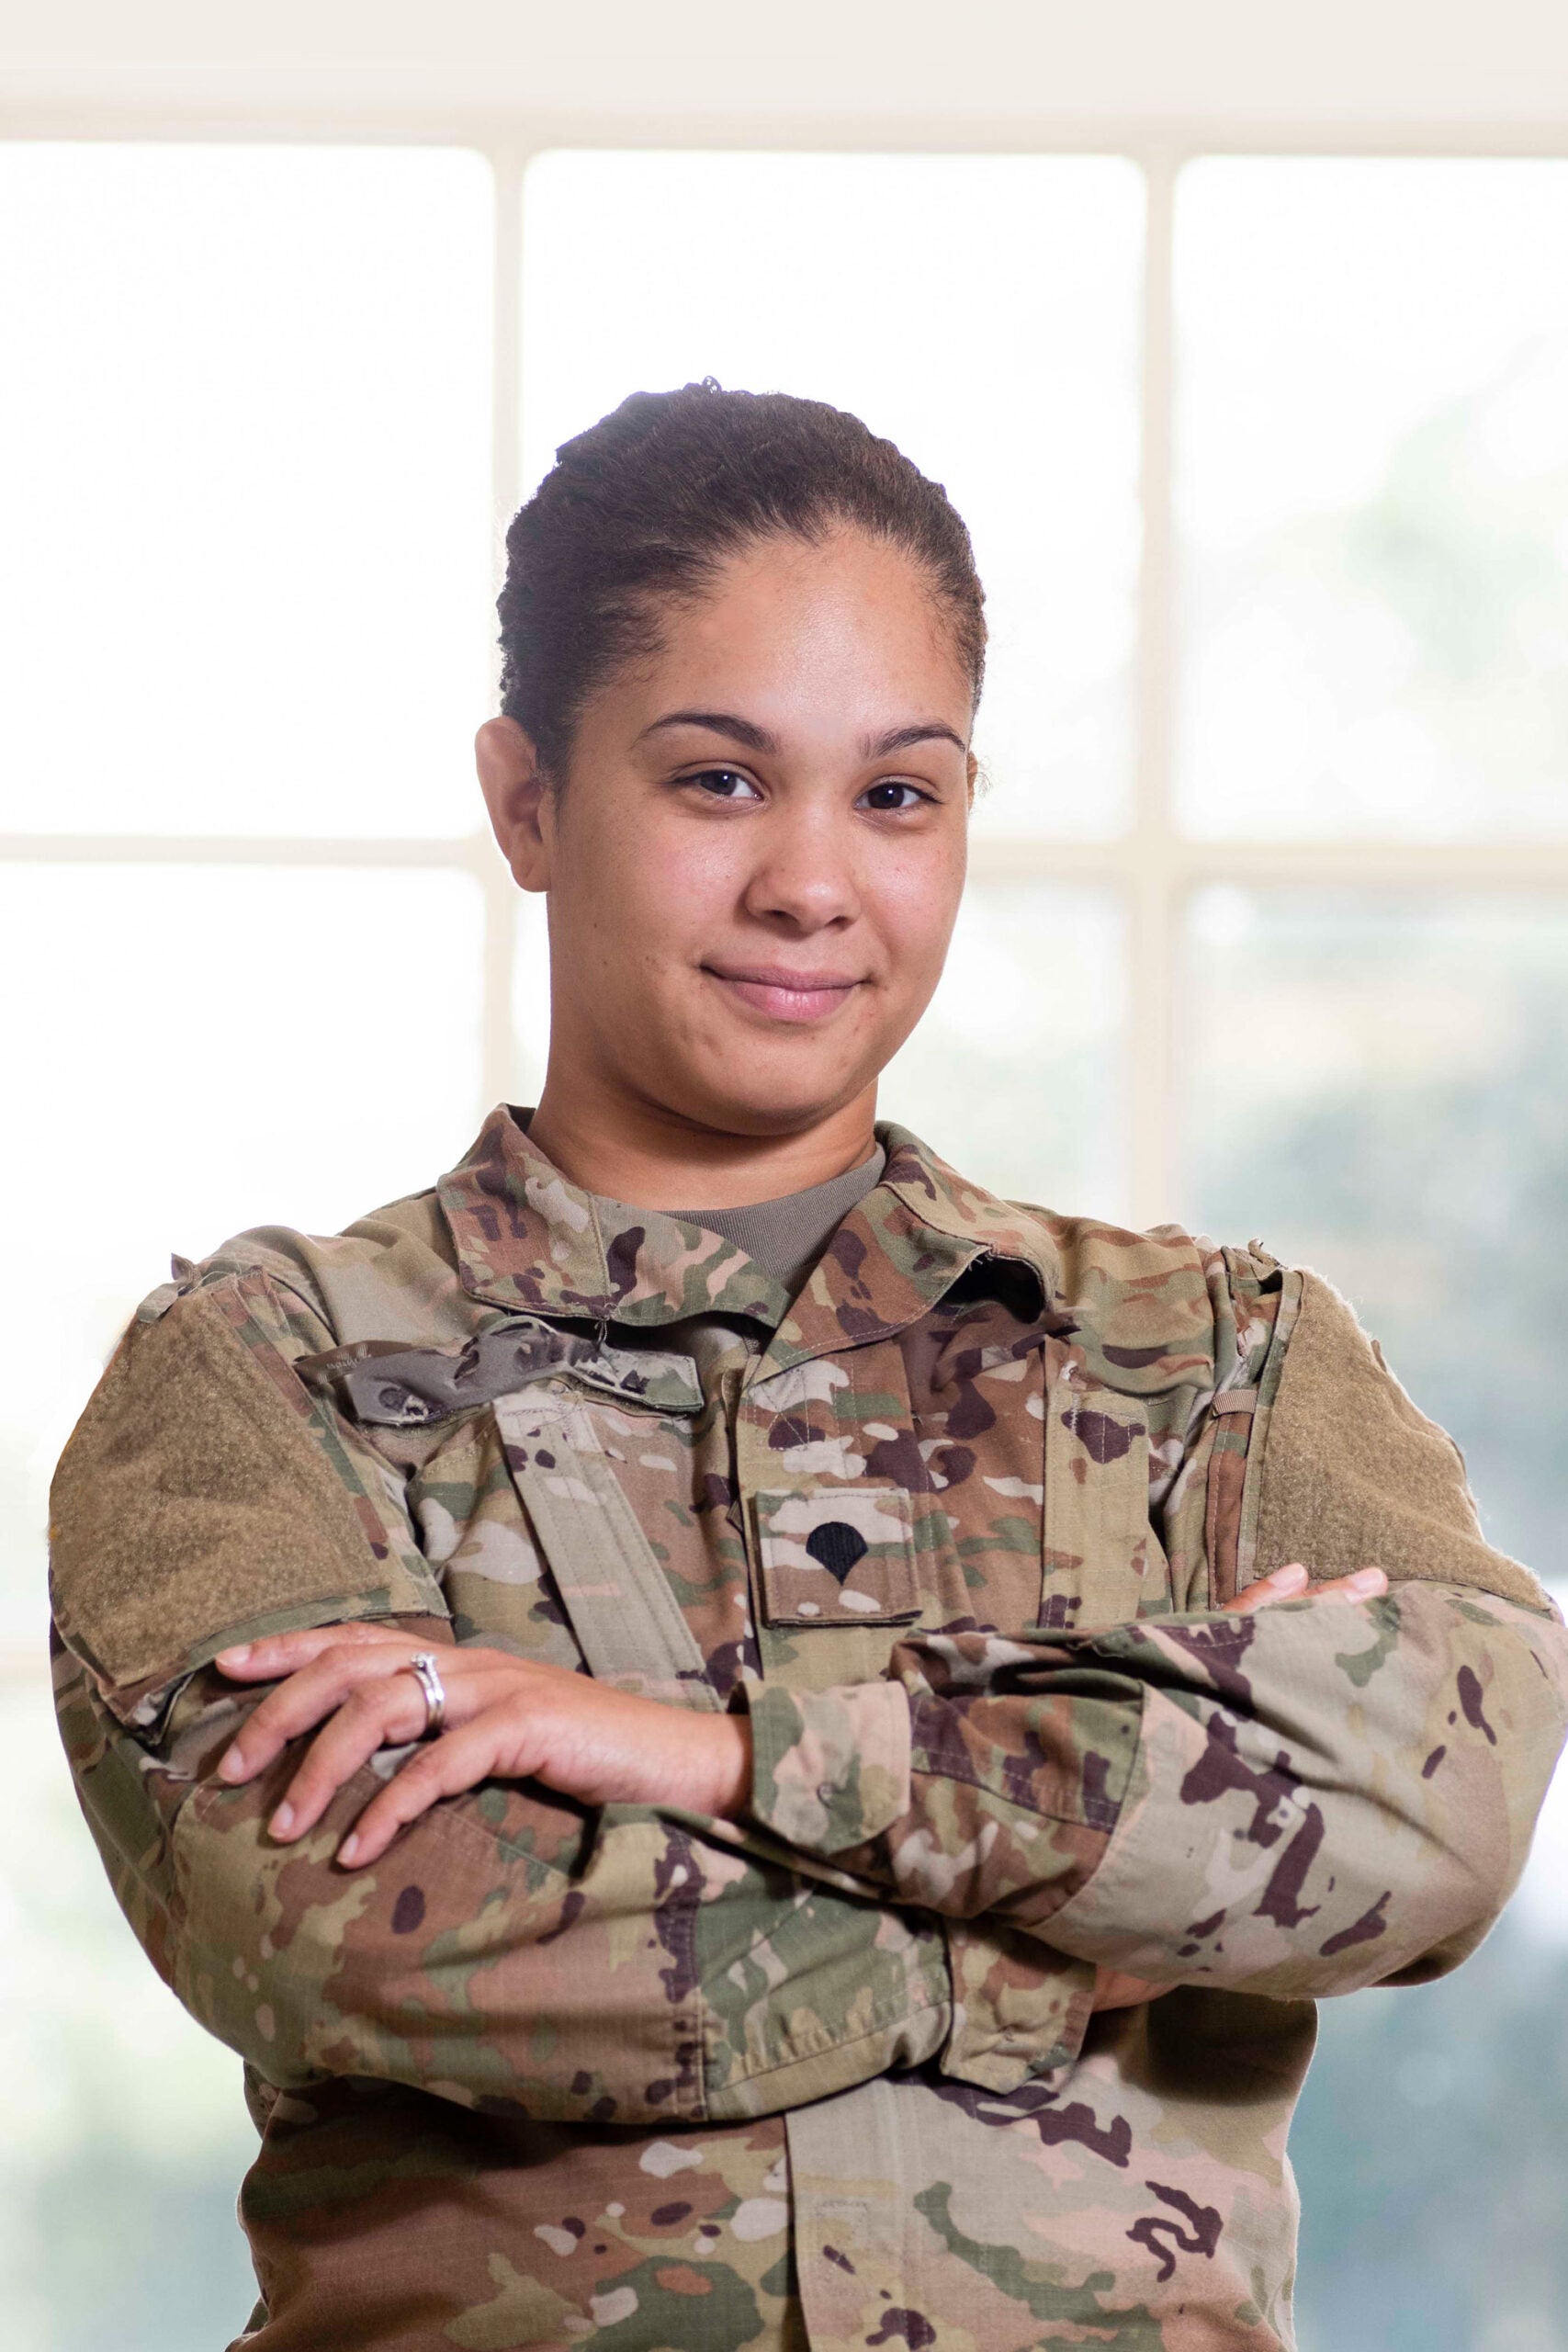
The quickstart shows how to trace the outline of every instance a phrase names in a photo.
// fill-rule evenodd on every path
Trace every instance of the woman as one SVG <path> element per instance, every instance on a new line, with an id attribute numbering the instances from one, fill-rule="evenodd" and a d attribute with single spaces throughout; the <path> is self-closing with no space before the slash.
<path id="1" fill-rule="evenodd" d="M 1326 1284 L 1166 1227 L 1145 1237 L 994 1199 L 874 1112 L 878 1077 L 933 991 L 962 889 L 985 624 L 966 533 L 940 489 L 854 420 L 815 402 L 699 387 L 632 400 L 571 444 L 511 529 L 502 712 L 478 738 L 494 831 L 519 886 L 549 897 L 553 1031 L 538 1108 L 497 1111 L 452 1174 L 327 1240 L 266 1228 L 188 1266 L 142 1306 L 60 1465 L 53 1573 L 63 1724 L 85 1806 L 132 1925 L 191 2011 L 242 2054 L 262 2147 L 241 2199 L 262 2291 L 245 2342 L 265 2346 L 929 2347 L 1004 2352 L 1049 2342 L 1262 2351 L 1290 2344 L 1294 2198 L 1284 2143 L 1321 1995 L 1430 1977 L 1463 1959 L 1511 1891 L 1564 1728 L 1565 1636 L 1538 1585 L 1482 1541 L 1455 1448 L 1415 1409 Z"/>

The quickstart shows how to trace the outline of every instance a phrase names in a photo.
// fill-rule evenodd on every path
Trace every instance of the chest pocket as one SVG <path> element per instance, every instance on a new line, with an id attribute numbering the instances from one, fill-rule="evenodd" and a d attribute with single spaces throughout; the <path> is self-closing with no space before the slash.
<path id="1" fill-rule="evenodd" d="M 1141 1401 L 1091 1382 L 1062 1342 L 1051 1341 L 1046 1363 L 1042 1624 L 1066 1630 L 1106 1625 L 1168 1611 L 1171 1605 L 1168 1563 L 1148 1516 L 1149 1450 L 1146 1412 Z"/>
<path id="2" fill-rule="evenodd" d="M 857 1487 L 834 1489 L 763 1490 L 755 1496 L 760 1577 L 765 1622 L 770 1625 L 905 1624 L 920 1613 L 910 1494 L 897 1487 Z"/>

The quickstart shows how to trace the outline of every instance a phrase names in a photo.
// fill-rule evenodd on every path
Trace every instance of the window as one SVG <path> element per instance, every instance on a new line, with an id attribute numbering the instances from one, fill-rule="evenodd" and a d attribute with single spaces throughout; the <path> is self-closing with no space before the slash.
<path id="1" fill-rule="evenodd" d="M 971 894 L 937 1005 L 888 1078 L 886 1106 L 1001 1189 L 1143 1224 L 1168 1216 L 1315 1261 L 1359 1304 L 1417 1396 L 1461 1437 L 1495 1540 L 1551 1569 L 1564 1497 L 1559 1419 L 1548 1410 L 1568 1196 L 1568 162 L 1205 156 L 548 152 L 529 165 L 456 147 L 0 144 L 0 303 L 14 356 L 0 386 L 8 685 L 0 704 L 0 956 L 14 1012 L 5 1212 L 26 1246 L 5 1364 L 8 1575 L 0 1590 L 5 1739 L 22 1838 L 12 1867 L 4 2062 L 18 2120 L 0 2154 L 19 2324 L 51 2352 L 116 2341 L 183 2352 L 240 2327 L 249 2273 L 228 2216 L 249 2143 L 232 2061 L 183 2021 L 116 1919 L 59 1767 L 37 1656 L 46 1474 L 130 1306 L 183 1253 L 263 1219 L 327 1229 L 455 1159 L 491 1101 L 537 1086 L 548 1006 L 541 925 L 481 836 L 467 743 L 484 709 L 499 530 L 556 446 L 634 387 L 700 377 L 806 390 L 857 409 L 947 484 L 971 523 L 996 624 Z M 1568 1973 L 1567 1825 L 1551 1815 L 1517 1915 L 1457 1980 L 1333 2012 L 1295 2143 L 1306 2197 L 1303 2338 L 1310 2352 L 1455 2352 L 1554 2340 L 1563 2257 L 1515 2235 L 1561 2191 L 1560 1996 Z"/>

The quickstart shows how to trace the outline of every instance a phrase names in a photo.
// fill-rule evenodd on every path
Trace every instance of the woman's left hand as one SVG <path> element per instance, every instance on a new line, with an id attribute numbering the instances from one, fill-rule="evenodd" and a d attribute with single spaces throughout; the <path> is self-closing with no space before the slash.
<path id="1" fill-rule="evenodd" d="M 614 1690 L 580 1673 L 480 1646 L 443 1645 L 434 1652 L 446 1698 L 445 1729 L 406 1762 L 367 1804 L 336 1858 L 355 1868 L 378 1859 L 400 1829 L 435 1803 L 492 1778 L 532 1779 L 588 1805 L 615 1802 L 671 1805 L 727 1819 L 741 1813 L 750 1788 L 750 1733 L 746 1717 L 699 1712 Z M 315 1826 L 338 1790 L 379 1749 L 420 1740 L 427 1721 L 426 1699 L 408 1662 L 427 1644 L 389 1625 L 352 1623 L 276 1634 L 219 1654 L 218 1667 L 235 1681 L 279 1681 L 241 1729 L 218 1768 L 223 1781 L 243 1784 L 274 1762 L 288 1742 L 321 1724 L 268 1824 L 273 1838 L 290 1843 Z"/>

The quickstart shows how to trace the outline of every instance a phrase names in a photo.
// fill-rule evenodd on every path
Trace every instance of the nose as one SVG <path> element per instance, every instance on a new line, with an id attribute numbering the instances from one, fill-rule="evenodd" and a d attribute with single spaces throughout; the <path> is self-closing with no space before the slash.
<path id="1" fill-rule="evenodd" d="M 838 821 L 832 809 L 803 799 L 776 808 L 754 832 L 758 854 L 742 895 L 745 910 L 753 919 L 798 936 L 848 925 L 861 913 L 861 898 L 856 875 L 852 827 Z"/>

